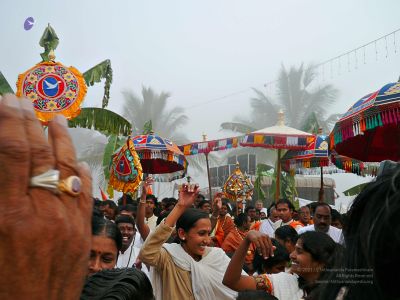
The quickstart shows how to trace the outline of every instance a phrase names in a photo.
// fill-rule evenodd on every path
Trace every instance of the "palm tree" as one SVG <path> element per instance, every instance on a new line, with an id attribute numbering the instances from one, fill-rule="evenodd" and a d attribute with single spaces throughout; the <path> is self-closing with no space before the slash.
<path id="1" fill-rule="evenodd" d="M 177 106 L 168 109 L 168 101 L 170 97 L 170 94 L 165 92 L 157 93 L 151 88 L 142 87 L 141 97 L 137 96 L 134 92 L 130 91 L 124 92 L 125 102 L 123 108 L 123 116 L 130 121 L 133 135 L 137 135 L 142 133 L 146 123 L 151 121 L 153 130 L 160 136 L 169 138 L 176 143 L 179 144 L 189 141 L 180 129 L 188 123 L 188 118 L 184 113 L 184 108 Z"/>
<path id="2" fill-rule="evenodd" d="M 222 129 L 232 130 L 243 134 L 274 125 L 276 124 L 279 107 L 283 108 L 288 126 L 300 129 L 306 131 L 316 133 L 319 127 L 323 127 L 325 132 L 328 132 L 328 126 L 338 119 L 338 115 L 332 115 L 328 119 L 324 119 L 328 108 L 333 102 L 337 95 L 337 90 L 330 85 L 316 86 L 313 84 L 316 76 L 315 67 L 311 66 L 304 68 L 302 63 L 299 68 L 291 67 L 288 72 L 283 65 L 279 75 L 277 97 L 278 102 L 275 102 L 259 90 L 253 89 L 257 96 L 252 98 L 250 103 L 251 107 L 251 120 L 236 117 L 233 122 L 226 122 L 221 124 Z M 262 149 L 252 150 L 257 152 L 257 161 L 270 164 L 276 160 L 271 151 L 266 151 Z M 236 153 L 247 153 L 251 150 L 243 149 L 237 149 Z"/>

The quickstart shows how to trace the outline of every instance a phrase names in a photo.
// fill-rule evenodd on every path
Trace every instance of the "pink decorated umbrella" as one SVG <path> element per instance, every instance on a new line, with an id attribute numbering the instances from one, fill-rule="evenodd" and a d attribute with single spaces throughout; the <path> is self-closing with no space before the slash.
<path id="1" fill-rule="evenodd" d="M 366 162 L 379 162 L 387 159 L 396 161 L 400 160 L 400 82 L 387 84 L 377 91 L 367 95 L 356 102 L 341 118 L 335 125 L 330 135 L 330 146 L 336 150 L 338 154 L 353 158 L 354 159 Z"/>
<path id="2" fill-rule="evenodd" d="M 142 173 L 154 175 L 155 180 L 160 181 L 170 181 L 184 177 L 186 173 L 188 164 L 187 160 L 178 146 L 171 141 L 165 138 L 163 138 L 151 132 L 150 134 L 144 135 L 139 135 L 132 138 L 135 149 L 140 159 L 143 171 Z"/>
<path id="3" fill-rule="evenodd" d="M 315 143 L 315 135 L 289 127 L 284 125 L 284 115 L 282 111 L 280 111 L 278 117 L 278 121 L 277 125 L 252 132 L 252 133 L 246 135 L 240 145 L 246 147 L 259 147 L 269 149 L 278 149 L 277 170 L 276 190 L 275 197 L 277 201 L 279 199 L 280 187 L 281 157 L 281 149 L 294 150 L 306 150 L 313 143 Z"/>

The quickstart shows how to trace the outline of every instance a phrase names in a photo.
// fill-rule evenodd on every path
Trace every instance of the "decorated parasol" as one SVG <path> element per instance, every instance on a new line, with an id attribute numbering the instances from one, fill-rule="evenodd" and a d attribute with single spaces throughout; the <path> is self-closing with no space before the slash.
<path id="1" fill-rule="evenodd" d="M 228 178 L 223 187 L 224 197 L 230 200 L 237 202 L 245 200 L 251 198 L 253 191 L 254 187 L 250 179 L 247 175 L 242 173 L 240 169 L 239 163 L 237 161 L 236 167 L 232 174 Z M 237 213 L 238 215 L 238 210 Z"/>
<path id="2" fill-rule="evenodd" d="M 356 102 L 341 118 L 335 125 L 330 135 L 331 147 L 335 149 L 337 153 L 358 160 L 366 162 L 379 162 L 388 159 L 396 161 L 400 160 L 400 82 L 387 84 L 377 91 L 367 95 Z"/>
<path id="3" fill-rule="evenodd" d="M 323 182 L 323 167 L 329 166 L 329 153 L 328 136 L 322 134 L 322 130 L 320 129 L 315 141 L 309 144 L 307 149 L 303 150 L 290 150 L 285 154 L 281 160 L 282 164 L 282 169 L 287 172 L 292 172 L 297 169 L 304 168 L 314 168 L 318 167 L 321 168 L 320 172 L 321 180 L 321 184 L 319 194 L 319 202 L 323 202 L 324 193 Z"/>
<path id="4" fill-rule="evenodd" d="M 281 159 L 281 149 L 296 150 L 306 150 L 313 143 L 315 143 L 315 135 L 292 128 L 284 125 L 284 115 L 281 109 L 278 114 L 278 121 L 277 125 L 252 132 L 252 133 L 246 135 L 240 145 L 247 147 L 259 147 L 269 149 L 278 149 L 277 168 L 276 192 L 275 197 L 277 201 L 279 199 L 280 187 Z"/>
<path id="5" fill-rule="evenodd" d="M 191 155 L 204 154 L 206 159 L 207 176 L 208 180 L 209 188 L 209 196 L 212 200 L 212 194 L 210 173 L 209 166 L 209 153 L 215 151 L 220 151 L 235 148 L 239 146 L 239 141 L 241 137 L 237 137 L 227 138 L 217 140 L 213 140 L 207 141 L 207 135 L 203 134 L 203 142 L 195 142 L 179 146 L 184 155 Z"/>
<path id="6" fill-rule="evenodd" d="M 143 173 L 152 175 L 156 181 L 168 182 L 176 179 L 183 178 L 186 174 L 188 163 L 185 157 L 176 144 L 169 140 L 161 137 L 151 132 L 150 134 L 144 135 L 139 135 L 131 138 L 142 165 Z"/>
<path id="7" fill-rule="evenodd" d="M 117 153 L 113 155 L 112 161 L 110 169 L 110 175 L 109 184 L 116 190 L 120 191 L 124 193 L 134 193 L 137 189 L 142 179 L 143 174 L 142 167 L 140 162 L 139 157 L 135 149 L 134 144 L 132 140 L 128 138 L 126 142 Z"/>

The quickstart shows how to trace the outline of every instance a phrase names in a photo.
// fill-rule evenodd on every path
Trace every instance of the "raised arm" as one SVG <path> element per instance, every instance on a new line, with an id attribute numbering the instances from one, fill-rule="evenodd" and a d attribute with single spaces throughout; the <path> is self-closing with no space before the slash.
<path id="1" fill-rule="evenodd" d="M 142 186 L 142 192 L 140 200 L 138 206 L 136 220 L 136 225 L 141 236 L 144 241 L 145 241 L 148 236 L 150 232 L 150 228 L 149 227 L 145 222 L 145 214 L 146 200 L 147 192 L 148 188 L 152 185 L 154 181 L 151 177 L 147 177 Z"/>
<path id="2" fill-rule="evenodd" d="M 198 185 L 193 188 L 187 186 L 189 185 L 184 184 L 179 194 L 178 203 L 167 217 L 164 222 L 161 222 L 154 232 L 149 235 L 147 239 L 143 245 L 139 255 L 140 259 L 145 263 L 157 267 L 162 267 L 163 263 L 163 258 L 166 252 L 162 247 L 163 243 L 169 238 L 177 221 L 187 208 L 192 206 L 196 197 L 198 193 Z"/>
<path id="3" fill-rule="evenodd" d="M 221 210 L 222 204 L 222 193 L 216 193 L 213 200 L 212 206 L 211 225 L 211 231 L 214 230 L 215 227 L 218 219 L 219 213 L 220 208 Z"/>
<path id="4" fill-rule="evenodd" d="M 255 244 L 259 253 L 266 258 L 273 255 L 273 247 L 271 241 L 268 236 L 261 233 L 257 231 L 249 231 L 246 237 L 242 242 L 239 247 L 235 252 L 229 264 L 224 276 L 223 280 L 223 284 L 236 291 L 249 290 L 256 290 L 256 281 L 254 277 L 250 276 L 241 275 L 247 251 L 251 243 Z"/>

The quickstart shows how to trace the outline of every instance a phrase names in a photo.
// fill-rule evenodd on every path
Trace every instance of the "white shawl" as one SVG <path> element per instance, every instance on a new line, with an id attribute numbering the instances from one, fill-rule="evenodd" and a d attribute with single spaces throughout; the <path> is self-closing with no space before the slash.
<path id="1" fill-rule="evenodd" d="M 206 247 L 206 252 L 200 261 L 196 261 L 178 244 L 172 243 L 174 244 L 164 244 L 162 248 L 166 249 L 171 256 L 175 264 L 179 267 L 190 272 L 191 276 L 192 288 L 195 300 L 215 299 L 224 300 L 229 300 L 236 299 L 238 293 L 221 284 L 230 259 L 221 248 Z M 157 269 L 153 268 L 153 284 L 157 300 L 162 300 L 162 288 L 161 277 Z"/>

